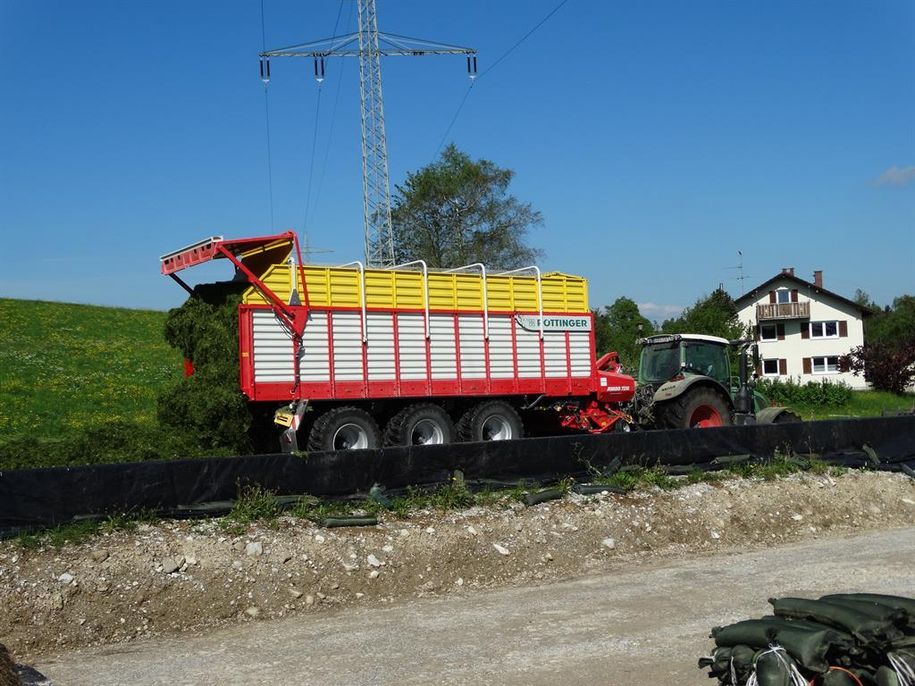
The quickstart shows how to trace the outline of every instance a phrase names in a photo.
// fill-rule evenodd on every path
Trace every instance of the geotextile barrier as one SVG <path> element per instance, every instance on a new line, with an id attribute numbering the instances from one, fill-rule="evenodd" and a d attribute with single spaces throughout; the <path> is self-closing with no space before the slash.
<path id="1" fill-rule="evenodd" d="M 777 453 L 815 456 L 825 461 L 852 467 L 865 466 L 896 471 L 915 468 L 915 416 L 876 418 L 600 435 L 573 435 L 500 442 L 472 443 L 294 455 L 281 454 L 65 467 L 0 472 L 0 536 L 70 522 L 75 519 L 146 510 L 169 516 L 185 516 L 221 510 L 236 497 L 240 486 L 256 484 L 281 496 L 300 493 L 335 499 L 367 492 L 376 483 L 390 489 L 447 482 L 454 470 L 460 469 L 467 481 L 547 481 L 566 476 L 596 475 L 611 465 L 666 465 L 679 472 L 693 468 L 710 469 L 728 464 L 735 459 L 770 458 Z"/>

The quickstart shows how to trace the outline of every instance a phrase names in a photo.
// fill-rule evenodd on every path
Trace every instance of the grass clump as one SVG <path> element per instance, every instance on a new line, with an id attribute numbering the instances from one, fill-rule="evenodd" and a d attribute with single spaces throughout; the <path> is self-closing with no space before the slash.
<path id="1" fill-rule="evenodd" d="M 89 518 L 60 525 L 41 531 L 20 533 L 14 540 L 21 549 L 36 549 L 46 544 L 56 548 L 84 543 L 99 535 L 121 531 L 131 532 L 136 530 L 140 523 L 154 522 L 158 519 L 154 512 L 147 510 L 139 510 L 129 513 L 116 513 L 103 518 Z"/>
<path id="2" fill-rule="evenodd" d="M 273 521 L 279 516 L 281 509 L 278 499 L 273 492 L 257 484 L 251 484 L 240 487 L 232 508 L 227 516 L 228 520 L 240 524 L 247 524 L 257 521 Z"/>

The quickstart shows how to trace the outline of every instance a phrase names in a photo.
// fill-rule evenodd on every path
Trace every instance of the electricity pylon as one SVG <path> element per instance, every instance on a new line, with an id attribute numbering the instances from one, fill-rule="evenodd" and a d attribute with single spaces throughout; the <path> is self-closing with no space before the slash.
<path id="1" fill-rule="evenodd" d="M 359 57 L 360 76 L 365 258 L 368 266 L 393 266 L 395 260 L 391 210 L 390 188 L 384 118 L 380 56 L 406 56 L 462 54 L 467 55 L 467 69 L 470 77 L 475 78 L 477 71 L 476 49 L 433 42 L 378 31 L 375 0 L 357 0 L 359 32 L 278 49 L 265 51 L 260 54 L 261 79 L 266 83 L 270 80 L 270 57 L 312 57 L 314 61 L 314 74 L 319 83 L 324 80 L 325 59 L 331 57 Z"/>

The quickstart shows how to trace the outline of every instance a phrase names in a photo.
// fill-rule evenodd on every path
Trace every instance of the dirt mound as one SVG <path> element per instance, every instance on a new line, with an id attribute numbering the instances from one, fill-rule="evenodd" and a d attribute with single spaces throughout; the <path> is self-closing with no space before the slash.
<path id="1" fill-rule="evenodd" d="M 142 636 L 202 629 L 221 624 L 315 612 L 353 604 L 386 604 L 405 597 L 447 594 L 460 589 L 539 583 L 606 570 L 646 556 L 673 557 L 737 549 L 761 548 L 783 542 L 915 523 L 915 481 L 899 474 L 853 473 L 840 477 L 795 476 L 775 481 L 730 480 L 718 483 L 689 485 L 673 491 L 577 496 L 529 507 L 507 498 L 499 505 L 456 512 L 417 511 L 406 519 L 384 518 L 378 526 L 364 529 L 321 529 L 295 518 L 281 518 L 275 528 L 251 526 L 244 536 L 231 536 L 218 521 L 190 522 L 165 521 L 133 532 L 108 534 L 76 547 L 23 550 L 13 542 L 0 543 L 0 636 L 22 660 L 78 646 L 128 641 Z"/>

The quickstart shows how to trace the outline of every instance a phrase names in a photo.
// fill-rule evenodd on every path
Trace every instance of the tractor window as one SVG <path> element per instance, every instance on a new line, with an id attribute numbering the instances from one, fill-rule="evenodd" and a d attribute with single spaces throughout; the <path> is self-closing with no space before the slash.
<path id="1" fill-rule="evenodd" d="M 730 383 L 727 350 L 725 346 L 701 342 L 684 342 L 684 362 L 689 371 L 710 376 L 726 385 Z"/>
<path id="2" fill-rule="evenodd" d="M 676 375 L 680 368 L 679 343 L 673 342 L 668 344 L 652 345 L 646 345 L 642 351 L 639 373 L 639 380 L 643 383 L 653 383 L 665 381 Z"/>

